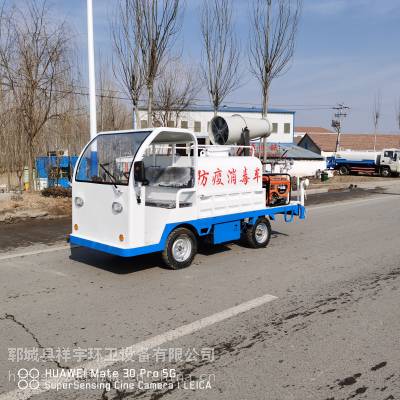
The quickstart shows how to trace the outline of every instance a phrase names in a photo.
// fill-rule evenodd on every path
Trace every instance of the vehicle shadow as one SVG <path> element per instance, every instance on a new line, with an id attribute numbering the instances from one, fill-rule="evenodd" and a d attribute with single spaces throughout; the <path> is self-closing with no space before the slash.
<path id="1" fill-rule="evenodd" d="M 133 257 L 121 257 L 112 255 L 88 248 L 77 246 L 72 246 L 69 258 L 74 261 L 112 273 L 121 275 L 128 274 L 145 270 L 152 268 L 170 269 L 164 265 L 160 253 L 156 253 Z M 199 241 L 198 254 L 206 256 L 210 256 L 221 253 L 235 251 L 229 244 L 219 244 L 215 245 L 204 241 Z M 275 238 L 278 236 L 288 236 L 287 234 L 277 231 L 272 231 L 271 238 Z M 239 241 L 233 243 L 245 248 L 247 247 Z"/>
<path id="2" fill-rule="evenodd" d="M 132 257 L 123 257 L 115 256 L 94 250 L 82 247 L 72 247 L 71 250 L 70 259 L 87 265 L 93 267 L 116 274 L 128 274 L 156 267 L 166 269 L 162 262 L 161 255 L 157 253 L 147 255 Z"/>
<path id="3" fill-rule="evenodd" d="M 400 196 L 400 193 L 395 193 L 384 191 L 374 191 L 375 194 L 389 195 L 392 196 Z"/>
<path id="4" fill-rule="evenodd" d="M 288 234 L 277 231 L 272 230 L 271 233 L 271 238 L 273 238 L 271 239 L 276 238 L 280 236 L 284 236 L 288 237 L 289 236 Z"/>
<path id="5" fill-rule="evenodd" d="M 212 255 L 229 251 L 231 251 L 231 249 L 228 244 L 219 244 L 215 245 L 211 243 L 203 242 L 199 242 L 198 251 L 199 254 L 209 256 L 207 255 Z"/>

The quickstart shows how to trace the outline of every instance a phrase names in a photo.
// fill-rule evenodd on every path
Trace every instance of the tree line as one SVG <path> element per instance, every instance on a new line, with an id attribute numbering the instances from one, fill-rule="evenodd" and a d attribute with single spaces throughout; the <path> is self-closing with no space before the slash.
<path id="1" fill-rule="evenodd" d="M 301 10 L 301 0 L 252 0 L 248 8 L 246 38 L 237 31 L 234 10 L 239 3 L 234 0 L 203 0 L 200 5 L 198 22 L 202 47 L 201 61 L 195 65 L 182 62 L 183 49 L 180 41 L 186 5 L 185 0 L 118 0 L 115 12 L 110 21 L 112 52 L 111 62 L 97 53 L 97 122 L 99 131 L 139 127 L 139 106 L 147 109 L 147 126 L 166 125 L 172 120 L 177 124 L 181 114 L 198 100 L 199 94 L 207 92 L 215 115 L 227 96 L 242 85 L 244 72 L 247 68 L 259 82 L 263 115 L 267 112 L 271 82 L 288 68 L 294 52 L 295 39 Z M 46 0 L 29 0 L 22 5 L 3 3 L 0 14 L 0 173 L 7 173 L 9 182 L 15 173 L 20 179 L 25 166 L 29 168 L 29 181 L 32 188 L 35 157 L 57 149 L 67 149 L 70 154 L 78 154 L 89 138 L 87 92 L 82 75 L 75 39 L 67 22 L 55 16 Z"/>

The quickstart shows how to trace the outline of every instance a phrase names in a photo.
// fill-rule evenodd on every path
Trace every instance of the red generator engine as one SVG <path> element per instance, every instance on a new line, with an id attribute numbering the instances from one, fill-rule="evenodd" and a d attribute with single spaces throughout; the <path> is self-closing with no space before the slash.
<path id="1" fill-rule="evenodd" d="M 290 203 L 291 195 L 291 178 L 289 174 L 277 174 L 270 173 L 266 174 L 263 174 L 263 186 L 266 190 L 266 206 L 272 206 L 285 205 Z"/>

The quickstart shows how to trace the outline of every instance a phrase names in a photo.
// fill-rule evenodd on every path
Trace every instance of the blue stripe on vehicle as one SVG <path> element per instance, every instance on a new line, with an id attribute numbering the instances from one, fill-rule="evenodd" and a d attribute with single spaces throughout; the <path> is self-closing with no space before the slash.
<path id="1" fill-rule="evenodd" d="M 305 207 L 297 204 L 246 212 L 206 218 L 195 220 L 184 221 L 168 224 L 166 225 L 159 243 L 151 245 L 134 248 L 124 248 L 113 246 L 71 235 L 70 242 L 72 244 L 86 247 L 114 255 L 125 257 L 130 257 L 163 251 L 168 236 L 176 227 L 181 226 L 188 225 L 194 228 L 200 236 L 206 235 L 210 230 L 212 226 L 216 224 L 249 218 L 253 221 L 260 216 L 270 216 L 273 220 L 276 214 L 283 214 L 286 220 L 288 215 L 298 215 L 300 219 L 304 219 L 306 215 L 306 211 Z M 207 229 L 207 233 L 200 232 Z"/>

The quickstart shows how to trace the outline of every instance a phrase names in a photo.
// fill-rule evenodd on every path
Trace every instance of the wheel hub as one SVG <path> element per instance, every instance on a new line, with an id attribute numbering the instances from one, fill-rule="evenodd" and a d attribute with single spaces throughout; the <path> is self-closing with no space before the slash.
<path id="1" fill-rule="evenodd" d="M 175 260 L 179 262 L 183 262 L 187 260 L 190 256 L 192 249 L 192 243 L 191 241 L 188 237 L 184 236 L 186 237 L 181 237 L 177 239 L 174 243 L 172 247 L 172 253 Z"/>
<path id="2" fill-rule="evenodd" d="M 259 243 L 264 243 L 267 239 L 269 234 L 267 225 L 265 223 L 261 223 L 257 225 L 255 232 L 255 238 L 258 244 Z"/>

